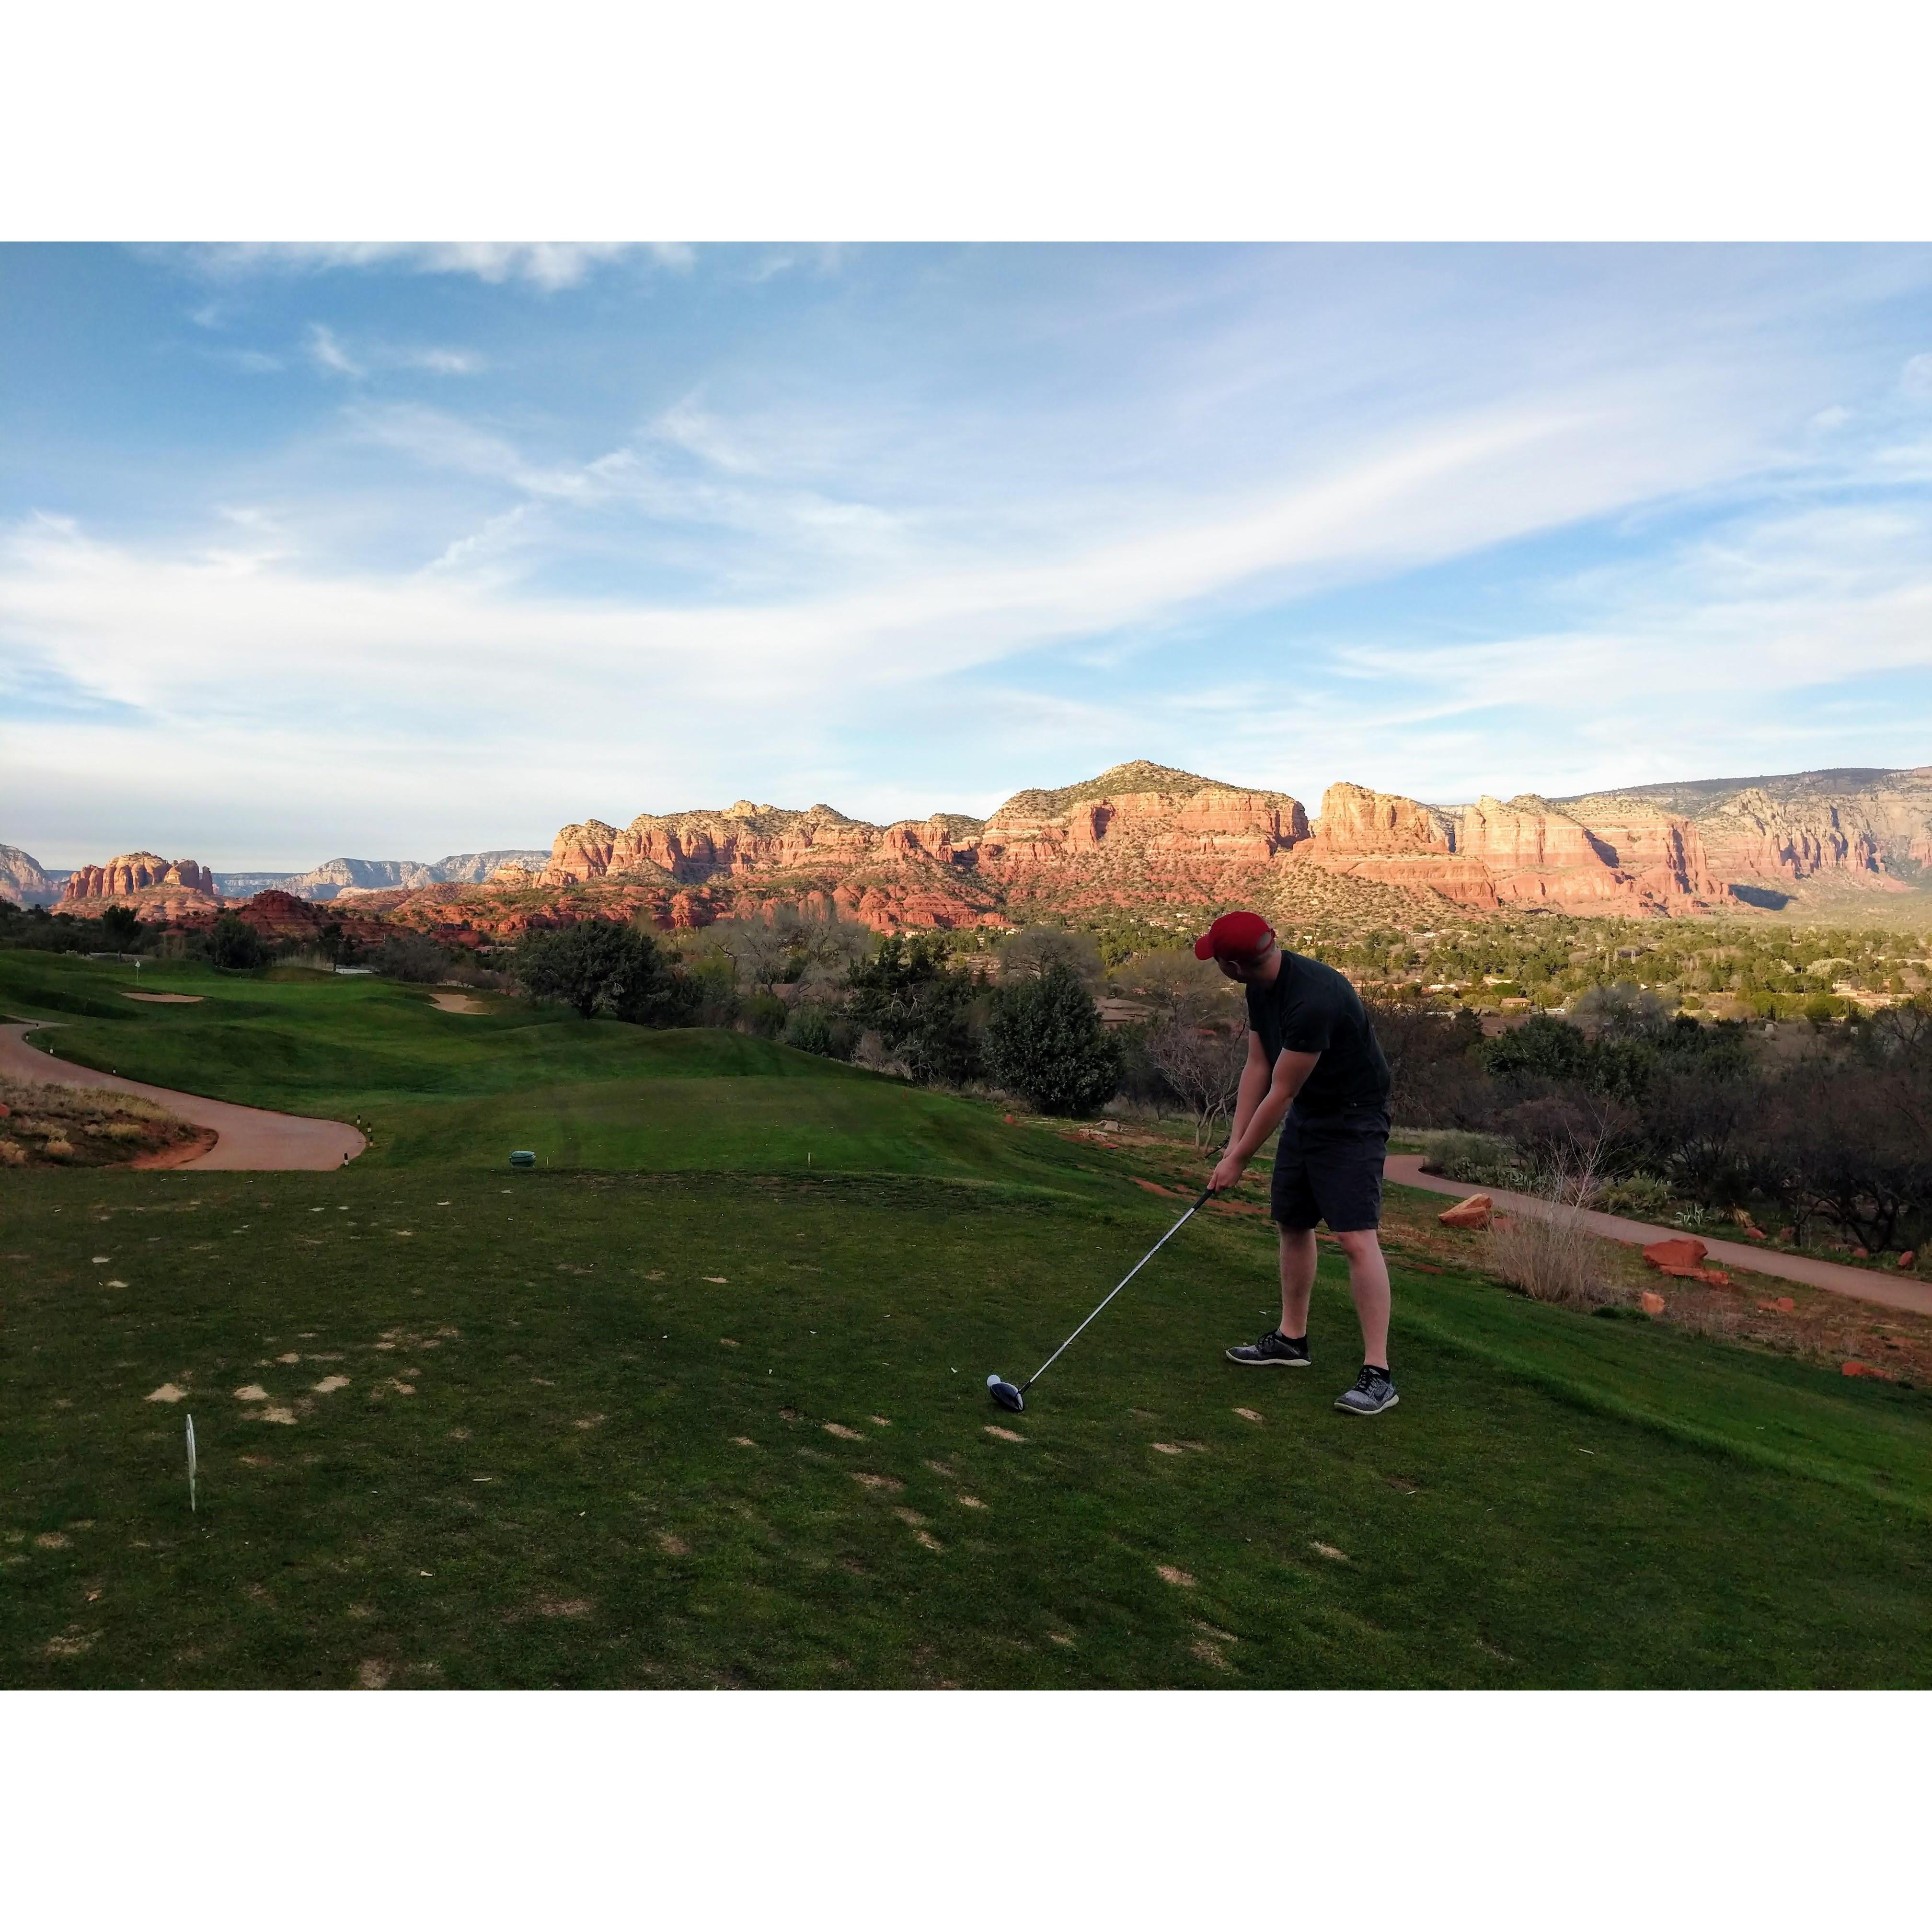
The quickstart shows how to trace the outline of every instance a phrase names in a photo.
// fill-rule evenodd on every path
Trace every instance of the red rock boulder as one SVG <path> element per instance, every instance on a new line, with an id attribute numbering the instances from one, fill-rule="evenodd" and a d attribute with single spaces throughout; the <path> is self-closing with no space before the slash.
<path id="1" fill-rule="evenodd" d="M 1708 1252 L 1706 1244 L 1693 1237 L 1677 1237 L 1654 1242 L 1642 1250 L 1644 1261 L 1664 1274 L 1680 1277 L 1697 1278 L 1702 1272 L 1701 1266 Z"/>
<path id="2" fill-rule="evenodd" d="M 1454 1228 L 1481 1230 L 1490 1228 L 1493 1217 L 1493 1202 L 1489 1195 L 1479 1193 L 1468 1197 L 1438 1214 L 1438 1221 L 1443 1225 Z"/>

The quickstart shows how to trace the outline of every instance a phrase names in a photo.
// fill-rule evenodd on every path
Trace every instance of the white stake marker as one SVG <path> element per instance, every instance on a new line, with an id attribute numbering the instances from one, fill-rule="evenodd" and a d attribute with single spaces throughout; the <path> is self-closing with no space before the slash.
<path id="1" fill-rule="evenodd" d="M 196 1493 L 196 1442 L 191 1412 L 186 1417 L 186 1454 L 188 1474 L 190 1488 L 191 1512 L 198 1510 Z"/>

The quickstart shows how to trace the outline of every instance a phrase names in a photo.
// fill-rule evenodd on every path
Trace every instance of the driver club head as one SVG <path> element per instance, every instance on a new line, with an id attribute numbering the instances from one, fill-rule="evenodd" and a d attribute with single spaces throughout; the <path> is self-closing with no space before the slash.
<path id="1" fill-rule="evenodd" d="M 995 1373 L 988 1376 L 986 1382 L 988 1390 L 993 1400 L 1002 1408 L 1014 1412 L 1022 1412 L 1024 1407 L 1024 1397 L 1020 1389 Z"/>

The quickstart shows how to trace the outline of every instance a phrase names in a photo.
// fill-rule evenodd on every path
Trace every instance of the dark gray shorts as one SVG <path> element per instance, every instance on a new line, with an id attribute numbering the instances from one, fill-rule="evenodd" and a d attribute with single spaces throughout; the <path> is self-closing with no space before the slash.
<path id="1" fill-rule="evenodd" d="M 1390 1118 L 1385 1111 L 1354 1111 L 1332 1116 L 1304 1119 L 1292 1108 L 1282 1124 L 1271 1180 L 1271 1214 L 1275 1222 L 1292 1230 L 1310 1229 L 1323 1220 L 1335 1233 L 1370 1230 L 1378 1227 Z"/>

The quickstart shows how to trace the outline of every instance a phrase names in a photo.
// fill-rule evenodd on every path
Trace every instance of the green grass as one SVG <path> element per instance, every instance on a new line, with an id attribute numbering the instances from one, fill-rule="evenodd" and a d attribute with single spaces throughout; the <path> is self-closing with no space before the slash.
<path id="1" fill-rule="evenodd" d="M 432 1013 L 406 988 L 182 978 L 208 1005 L 80 1016 L 71 1043 L 128 1070 L 255 1100 L 267 1091 L 379 1095 L 376 1150 L 340 1172 L 284 1175 L 20 1172 L 0 1177 L 0 1682 L 10 1685 L 1921 1685 L 1932 1682 L 1932 1407 L 1924 1394 L 1659 1330 L 1530 1304 L 1481 1279 L 1396 1268 L 1398 1408 L 1365 1425 L 1329 1408 L 1354 1366 L 1353 1322 L 1334 1257 L 1324 1255 L 1312 1373 L 1243 1374 L 1218 1353 L 1269 1318 L 1274 1285 L 1266 1225 L 1234 1216 L 1193 1222 L 1052 1372 L 1021 1418 L 992 1408 L 985 1375 L 1028 1373 L 1172 1217 L 1106 1154 L 1000 1122 L 997 1113 L 734 1038 Z M 32 1011 L 31 993 L 106 1004 L 104 969 L 39 976 L 0 954 L 0 1006 Z M 345 1052 L 437 1085 L 343 1085 Z M 202 1510 L 189 1514 L 181 1446 L 184 1407 L 201 1444 Z M 551 1165 L 524 1175 L 500 1167 L 508 1144 L 538 1144 Z M 145 1400 L 168 1382 L 190 1391 L 184 1406 Z"/>
<path id="2" fill-rule="evenodd" d="M 62 1059 L 247 1105 L 373 1124 L 372 1146 L 358 1164 L 496 1170 L 514 1148 L 529 1148 L 551 1167 L 917 1174 L 1079 1186 L 1094 1163 L 1054 1136 L 1006 1127 L 994 1108 L 898 1083 L 751 1036 L 706 1029 L 656 1031 L 496 998 L 484 1015 L 439 1012 L 425 989 L 378 980 L 296 972 L 258 978 L 182 965 L 144 968 L 139 989 L 196 994 L 197 1005 L 150 1005 L 122 998 L 136 984 L 132 966 L 0 950 L 0 1012 L 60 1022 L 34 1038 Z"/>
<path id="3" fill-rule="evenodd" d="M 1266 1244 L 1251 1222 L 1197 1222 L 1060 1363 L 1018 1419 L 990 1408 L 985 1373 L 1028 1372 L 1162 1225 L 1164 1207 L 923 1180 L 428 1174 L 356 1169 L 318 1176 L 16 1174 L 7 1183 L 4 1591 L 0 1591 L 0 1677 L 9 1684 L 349 1684 L 370 1664 L 398 1683 L 470 1684 L 1873 1684 L 1932 1682 L 1925 1402 L 1915 1391 L 1841 1384 L 1823 1372 L 1528 1304 L 1453 1276 L 1401 1278 L 1395 1353 L 1406 1401 L 1372 1426 L 1348 1423 L 1327 1407 L 1353 1364 L 1346 1294 L 1324 1259 L 1312 1374 L 1244 1376 L 1217 1359 L 1220 1344 L 1259 1327 L 1270 1288 Z M 189 1388 L 202 1452 L 202 1511 L 190 1516 L 182 1465 L 182 1410 L 142 1400 L 167 1381 Z M 298 1419 L 277 1425 L 233 1391 L 255 1385 Z"/>

